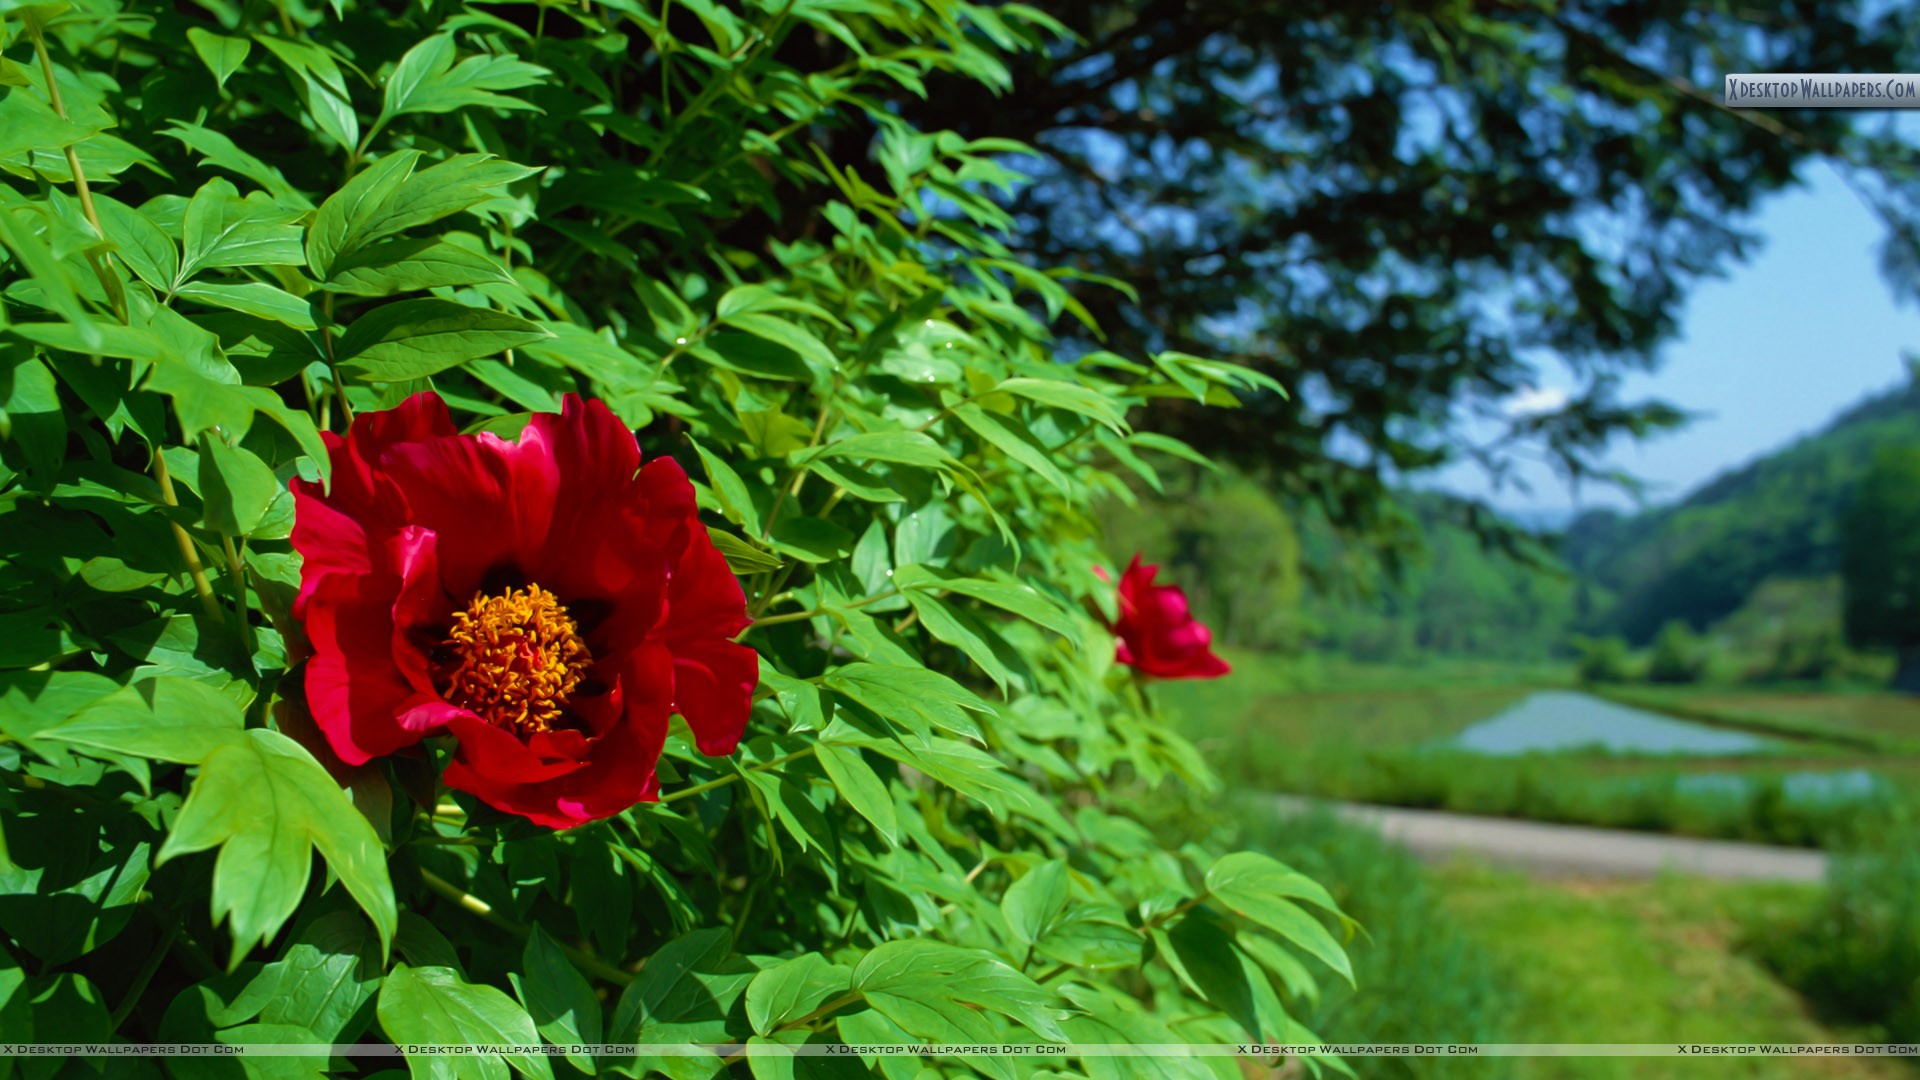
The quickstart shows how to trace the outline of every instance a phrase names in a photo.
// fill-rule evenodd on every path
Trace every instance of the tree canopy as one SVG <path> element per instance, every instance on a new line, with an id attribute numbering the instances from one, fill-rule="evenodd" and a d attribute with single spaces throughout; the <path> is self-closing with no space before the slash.
<path id="1" fill-rule="evenodd" d="M 1734 111 L 1719 103 L 1722 75 L 1742 71 L 1910 71 L 1920 50 L 1920 11 L 1898 5 L 1771 0 L 1544 0 L 1361 5 L 1334 0 L 1278 5 L 1256 0 L 1042 0 L 1079 40 L 1011 60 L 1010 93 L 988 107 L 939 76 L 902 113 L 923 127 L 1022 140 L 1040 151 L 1013 206 L 1016 255 L 1086 275 L 1075 291 L 1116 350 L 1167 349 L 1239 359 L 1277 377 L 1294 395 L 1256 394 L 1231 418 L 1165 399 L 1151 422 L 1210 451 L 1264 468 L 1293 495 L 1320 503 L 1339 525 L 1381 527 L 1383 489 L 1402 475 L 1453 461 L 1475 460 L 1504 481 L 1517 457 L 1539 456 L 1573 478 L 1632 483 L 1599 461 L 1608 440 L 1681 423 L 1683 412 L 1662 402 L 1624 400 L 1619 375 L 1655 364 L 1692 283 L 1724 271 L 1755 247 L 1741 218 L 1814 159 L 1832 161 L 1889 224 L 1884 265 L 1896 289 L 1915 295 L 1914 148 L 1882 130 L 1876 115 L 1842 110 Z M 1500 401 L 1564 363 L 1581 387 L 1563 409 L 1508 416 Z M 866 157 L 859 132 L 831 141 L 836 160 Z"/>

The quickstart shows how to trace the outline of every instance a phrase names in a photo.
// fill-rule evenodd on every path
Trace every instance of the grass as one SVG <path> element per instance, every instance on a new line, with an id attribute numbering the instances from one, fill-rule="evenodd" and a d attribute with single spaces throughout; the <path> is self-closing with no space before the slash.
<path id="1" fill-rule="evenodd" d="M 1506 1035 L 1513 1042 L 1626 1043 L 1697 1042 L 1823 1042 L 1855 1040 L 1863 1033 L 1822 1026 L 1794 993 L 1773 979 L 1749 943 L 1774 929 L 1806 918 L 1820 900 L 1818 886 L 1714 882 L 1674 877 L 1632 882 L 1534 879 L 1458 860 L 1435 872 L 1445 909 L 1485 946 L 1514 995 Z M 1920 1072 L 1895 1060 L 1862 1058 L 1746 1058 L 1685 1065 L 1670 1059 L 1528 1058 L 1510 1062 L 1518 1080 L 1581 1080 L 1711 1074 L 1716 1077 L 1779 1078 L 1817 1077 L 1914 1080 Z"/>

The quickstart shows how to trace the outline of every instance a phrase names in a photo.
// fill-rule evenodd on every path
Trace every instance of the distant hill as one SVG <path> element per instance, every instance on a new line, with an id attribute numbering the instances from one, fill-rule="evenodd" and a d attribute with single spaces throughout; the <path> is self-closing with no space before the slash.
<path id="1" fill-rule="evenodd" d="M 1605 511 L 1585 513 L 1567 525 L 1561 554 L 1589 590 L 1610 600 L 1590 606 L 1584 630 L 1621 634 L 1637 645 L 1646 643 L 1668 620 L 1681 619 L 1700 630 L 1736 610 L 1769 578 L 1819 578 L 1837 571 L 1839 512 L 1880 445 L 1920 442 L 1920 364 L 1908 385 L 1869 399 L 1841 414 L 1823 430 L 1740 468 L 1718 476 L 1677 504 L 1629 517 Z"/>

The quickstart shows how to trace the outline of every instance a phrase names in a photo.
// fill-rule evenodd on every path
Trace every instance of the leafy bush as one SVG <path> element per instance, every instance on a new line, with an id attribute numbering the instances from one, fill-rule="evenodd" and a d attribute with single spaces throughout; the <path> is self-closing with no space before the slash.
<path id="1" fill-rule="evenodd" d="M 1647 681 L 1655 683 L 1689 683 L 1699 681 L 1706 672 L 1707 658 L 1705 648 L 1696 635 L 1682 622 L 1675 620 L 1664 625 L 1652 644 L 1646 675 Z"/>
<path id="2" fill-rule="evenodd" d="M 263 4 L 133 8 L 9 5 L 0 20 L 0 322 L 0 745 L 6 861 L 0 868 L 0 1013 L 12 1038 L 355 1042 L 949 1040 L 1230 1041 L 1304 1035 L 1269 980 L 1347 964 L 1317 885 L 1261 856 L 1158 846 L 1128 814 L 1214 790 L 1193 749 L 1159 725 L 1113 653 L 1091 498 L 1190 450 L 1128 426 L 1127 412 L 1155 395 L 1219 402 L 1279 388 L 1238 368 L 1177 354 L 1055 363 L 1048 326 L 1086 315 L 1066 271 L 1013 262 L 996 239 L 1019 145 L 909 129 L 887 104 L 939 72 L 1004 92 L 1002 57 L 1054 32 L 1032 9 L 869 0 L 856 4 L 630 4 Z M 449 740 L 352 765 L 307 716 L 292 482 L 328 483 L 331 434 L 429 389 L 490 454 L 576 391 L 606 404 L 650 459 L 678 459 L 744 592 L 760 672 L 744 740 L 729 758 L 705 757 L 676 718 L 657 768 L 660 800 L 557 832 L 440 785 Z M 767 1074 L 767 1060 L 600 1060 L 617 1075 Z M 590 1059 L 508 1060 L 524 1076 L 593 1069 Z M 893 1056 L 839 1067 L 910 1076 L 922 1063 Z M 500 1061 L 447 1058 L 432 1068 L 503 1077 Z M 1014 1075 L 1005 1060 L 969 1059 L 990 1076 Z"/>
<path id="3" fill-rule="evenodd" d="M 1862 832 L 1862 841 L 1834 858 L 1824 901 L 1804 925 L 1784 927 L 1760 937 L 1757 944 L 1766 963 L 1822 1010 L 1842 1019 L 1879 1025 L 1887 1042 L 1920 1042 L 1920 828 L 1910 816 L 1902 823 Z"/>
<path id="4" fill-rule="evenodd" d="M 1581 636 L 1575 638 L 1572 643 L 1576 651 L 1578 676 L 1583 683 L 1621 683 L 1630 681 L 1635 677 L 1628 644 L 1618 636 L 1595 638 Z"/>
<path id="5" fill-rule="evenodd" d="M 1242 820 L 1251 822 L 1235 840 L 1284 860 L 1321 881 L 1368 932 L 1352 948 L 1357 986 L 1329 985 L 1312 998 L 1312 1025 L 1329 1040 L 1357 1043 L 1506 1042 L 1515 1005 L 1513 991 L 1483 947 L 1443 906 L 1442 898 L 1412 856 L 1371 829 L 1344 823 L 1323 811 L 1300 815 L 1278 815 L 1248 806 Z M 1438 1058 L 1355 1058 L 1351 1063 L 1361 1077 L 1498 1077 L 1512 1072 L 1503 1058 L 1469 1063 Z"/>

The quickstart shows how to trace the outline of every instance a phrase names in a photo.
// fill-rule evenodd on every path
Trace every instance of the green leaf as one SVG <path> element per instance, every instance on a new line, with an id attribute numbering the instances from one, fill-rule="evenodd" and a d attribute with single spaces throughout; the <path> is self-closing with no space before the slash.
<path id="1" fill-rule="evenodd" d="M 923 433 L 902 430 L 862 433 L 849 436 L 819 446 L 796 452 L 788 458 L 793 465 L 801 465 L 821 458 L 845 458 L 860 461 L 894 462 L 930 468 L 938 468 L 952 461 L 952 457 L 939 443 Z"/>
<path id="2" fill-rule="evenodd" d="M 1265 927 L 1332 967 L 1351 983 L 1354 977 L 1346 952 L 1321 921 L 1292 902 L 1290 898 L 1303 899 L 1337 915 L 1340 910 L 1325 889 L 1316 882 L 1268 856 L 1254 852 L 1237 852 L 1220 858 L 1209 870 L 1206 877 L 1207 888 L 1216 900 L 1236 914 Z"/>
<path id="3" fill-rule="evenodd" d="M 937 727 L 968 738 L 979 738 L 979 725 L 968 716 L 968 711 L 985 712 L 989 710 L 975 695 L 944 675 L 919 667 L 855 663 L 837 669 L 822 679 L 824 686 L 857 702 L 886 719 L 903 724 L 925 739 Z"/>
<path id="4" fill-rule="evenodd" d="M 1067 477 L 1053 461 L 1050 451 L 1014 420 L 970 403 L 953 408 L 953 415 L 989 443 L 1064 492 L 1072 490 Z"/>
<path id="5" fill-rule="evenodd" d="M 807 953 L 759 972 L 748 987 L 745 995 L 748 1020 L 757 1034 L 766 1035 L 783 1024 L 806 1017 L 829 1000 L 846 993 L 850 986 L 851 969 L 832 963 L 817 953 Z"/>
<path id="6" fill-rule="evenodd" d="M 1010 929 L 1020 943 L 1029 946 L 1042 939 L 1065 913 L 1069 895 L 1069 878 L 1066 862 L 1057 859 L 1047 861 L 1032 869 L 1010 886 L 1002 898 L 1001 909 Z"/>
<path id="7" fill-rule="evenodd" d="M 926 592 L 917 590 L 906 592 L 907 600 L 920 619 L 921 623 L 933 637 L 960 650 L 1004 691 L 1016 678 L 1012 664 L 1021 664 L 1018 655 L 993 631 L 971 615 Z"/>
<path id="8" fill-rule="evenodd" d="M 93 199 L 105 233 L 115 241 L 117 254 L 141 280 L 157 290 L 171 289 L 178 276 L 179 253 L 174 241 L 146 215 L 108 196 L 96 194 Z"/>
<path id="9" fill-rule="evenodd" d="M 248 451 L 231 446 L 216 438 L 202 438 L 199 445 L 200 465 L 199 477 L 203 502 L 202 522 L 208 529 L 234 537 L 249 536 L 259 524 L 268 507 L 284 489 L 268 465 Z"/>
<path id="10" fill-rule="evenodd" d="M 514 280 L 504 267 L 492 257 L 437 237 L 391 240 L 360 247 L 334 263 L 325 287 L 330 291 L 356 295 L 377 297 L 447 286 L 509 284 Z"/>
<path id="11" fill-rule="evenodd" d="M 355 319 L 337 345 L 337 363 L 366 381 L 391 382 L 425 378 L 470 361 L 545 339 L 549 334 L 538 325 L 514 315 L 434 298 L 391 302 Z"/>
<path id="12" fill-rule="evenodd" d="M 1303 899 L 1337 915 L 1340 909 L 1329 893 L 1316 881 L 1263 853 L 1251 851 L 1229 853 L 1216 860 L 1206 873 L 1205 882 L 1210 893 L 1231 909 L 1243 914 L 1270 899 L 1279 898 Z"/>
<path id="13" fill-rule="evenodd" d="M 178 140 L 187 147 L 201 154 L 204 164 L 223 169 L 249 179 L 264 188 L 282 205 L 306 209 L 311 207 L 311 202 L 285 179 L 280 171 L 241 149 L 225 134 L 195 124 L 191 124 L 175 119 L 169 128 L 163 129 L 158 133 Z M 155 204 L 150 201 L 144 209 L 150 213 Z"/>
<path id="14" fill-rule="evenodd" d="M 245 61 L 252 45 L 248 40 L 215 34 L 199 27 L 190 27 L 185 34 L 196 53 L 214 76 L 218 87 L 222 89 L 229 78 Z"/>
<path id="15" fill-rule="evenodd" d="M 300 330 L 315 330 L 317 326 L 309 302 L 275 286 L 254 282 L 239 284 L 218 284 L 193 282 L 180 286 L 176 291 L 177 295 L 210 305 L 275 321 Z"/>
<path id="16" fill-rule="evenodd" d="M 419 42 L 403 56 L 384 86 L 382 120 L 410 113 L 444 113 L 472 105 L 504 110 L 535 109 L 528 102 L 493 92 L 539 84 L 548 70 L 507 56 L 478 55 L 467 58 L 454 66 L 455 46 L 452 34 L 439 34 Z"/>
<path id="17" fill-rule="evenodd" d="M 494 987 L 464 982 L 452 968 L 438 966 L 416 967 L 401 963 L 396 964 L 381 987 L 377 1005 L 378 1021 L 389 1039 L 397 1044 L 476 1043 L 534 1045 L 541 1038 L 532 1018 L 511 997 Z M 408 1068 L 414 1077 L 443 1076 L 489 1078 L 498 1074 L 497 1063 L 503 1059 L 520 1075 L 551 1080 L 552 1072 L 544 1054 L 485 1055 L 469 1056 L 408 1055 Z"/>
<path id="18" fill-rule="evenodd" d="M 292 913 L 304 893 L 311 869 L 311 851 L 317 846 L 346 889 L 373 920 L 384 948 L 394 934 L 397 912 L 381 843 L 364 817 L 358 813 L 330 775 L 299 744 L 275 731 L 251 728 L 242 739 L 209 753 L 155 863 L 180 855 L 220 847 L 214 870 L 212 901 L 214 923 L 226 919 L 235 943 L 235 964 L 258 942 L 271 937 Z"/>
<path id="19" fill-rule="evenodd" d="M 1027 583 L 964 576 L 921 565 L 908 565 L 897 568 L 893 582 L 901 589 L 939 589 L 976 599 L 1051 629 L 1072 641 L 1078 642 L 1082 631 L 1079 622 L 1037 589 Z"/>
<path id="20" fill-rule="evenodd" d="M 256 35 L 254 39 L 275 54 L 294 74 L 298 92 L 316 126 L 342 148 L 350 151 L 355 148 L 360 136 L 360 127 L 343 74 L 333 56 L 321 48 L 279 36 Z"/>
<path id="21" fill-rule="evenodd" d="M 525 974 L 509 973 L 512 982 L 541 1036 L 554 1045 L 601 1043 L 603 1014 L 591 986 L 546 931 L 536 924 L 529 934 L 522 961 Z M 591 1076 L 595 1071 L 593 1058 L 570 1052 L 567 1059 Z"/>
<path id="22" fill-rule="evenodd" d="M 1123 407 L 1114 398 L 1081 384 L 1063 380 L 1017 377 L 1001 381 L 993 387 L 993 392 L 1011 394 L 1088 417 L 1118 433 L 1124 434 L 1126 427 Z"/>
<path id="23" fill-rule="evenodd" d="M 218 750 L 239 745 L 244 738 L 240 706 L 205 683 L 177 677 L 158 677 L 135 683 L 96 700 L 73 715 L 67 722 L 43 731 L 39 737 L 79 748 L 198 765 Z"/>
<path id="24" fill-rule="evenodd" d="M 715 546 L 727 560 L 730 571 L 737 575 L 744 575 L 769 572 L 777 570 L 786 564 L 783 560 L 726 531 L 709 526 L 708 535 Z"/>
<path id="25" fill-rule="evenodd" d="M 724 320 L 729 326 L 791 350 L 818 372 L 830 373 L 838 369 L 838 361 L 831 349 L 815 335 L 800 325 L 774 315 L 757 314 L 736 314 Z"/>
<path id="26" fill-rule="evenodd" d="M 705 449 L 699 442 L 693 442 L 694 447 L 706 472 L 709 483 L 719 497 L 728 519 L 742 526 L 751 536 L 760 536 L 764 531 L 760 514 L 744 482 L 737 472 L 724 460 Z"/>
<path id="27" fill-rule="evenodd" d="M 835 523 L 820 518 L 795 516 L 781 518 L 774 523 L 767 538 L 768 544 L 776 550 L 801 561 L 816 564 L 833 562 L 851 553 L 855 540 L 852 534 Z"/>
<path id="28" fill-rule="evenodd" d="M 355 258 L 361 249 L 411 228 L 430 223 L 471 208 L 496 196 L 500 187 L 530 175 L 535 171 L 485 154 L 460 154 L 425 169 L 414 170 L 421 157 L 418 151 L 400 151 L 370 166 L 323 203 L 307 240 L 308 260 L 321 282 L 330 282 L 336 265 Z"/>
<path id="29" fill-rule="evenodd" d="M 356 911 L 345 910 L 329 913 L 311 922 L 280 960 L 265 966 L 255 981 L 266 1000 L 257 1017 L 261 1023 L 293 1026 L 307 1030 L 317 1042 L 338 1042 L 359 1019 L 379 986 L 384 966 L 378 938 L 368 920 Z"/>
<path id="30" fill-rule="evenodd" d="M 177 287 L 208 268 L 272 265 L 300 266 L 306 263 L 299 226 L 292 223 L 303 215 L 302 211 L 278 206 L 260 192 L 243 200 L 234 186 L 225 179 L 215 179 L 202 186 L 189 202 L 182 223 L 184 237 L 182 262 L 173 284 Z"/>
<path id="31" fill-rule="evenodd" d="M 305 244 L 306 259 L 314 274 L 323 282 L 330 281 L 336 259 L 372 242 L 377 223 L 383 219 L 384 208 L 409 176 L 422 155 L 417 151 L 404 149 L 378 161 L 356 174 L 338 191 L 322 203 L 307 234 Z"/>
<path id="32" fill-rule="evenodd" d="M 1167 957 L 1184 982 L 1208 1003 L 1226 1014 L 1257 1041 L 1266 1037 L 1257 1007 L 1253 982 L 1248 969 L 1264 983 L 1264 974 L 1243 959 L 1229 930 L 1203 912 L 1196 911 L 1182 917 L 1164 936 L 1164 944 L 1170 947 L 1171 955 Z"/>
<path id="33" fill-rule="evenodd" d="M 610 1032 L 612 1042 L 632 1041 L 650 1017 L 666 1012 L 669 999 L 678 993 L 693 989 L 687 982 L 695 971 L 710 970 L 732 951 L 732 933 L 723 926 L 692 931 L 663 945 L 648 958 L 639 975 L 622 993 L 616 1006 Z"/>
<path id="34" fill-rule="evenodd" d="M 862 995 L 871 1006 L 910 1034 L 932 1041 L 990 1041 L 994 1030 L 978 1010 L 1000 1013 L 1044 1039 L 1067 1042 L 1054 1014 L 1060 1003 L 1054 994 L 989 953 L 925 939 L 884 942 L 867 954 L 853 970 L 851 988 Z"/>
<path id="35" fill-rule="evenodd" d="M 1118 906 L 1107 904 L 1073 904 L 1036 943 L 1036 952 L 1050 960 L 1089 970 L 1113 970 L 1137 968 L 1142 961 L 1144 944 L 1143 936 L 1127 923 L 1125 914 Z"/>
<path id="36" fill-rule="evenodd" d="M 823 743 L 816 745 L 816 754 L 830 780 L 850 807 L 872 824 L 881 837 L 891 846 L 897 845 L 899 828 L 896 810 L 886 785 L 856 748 Z"/>

